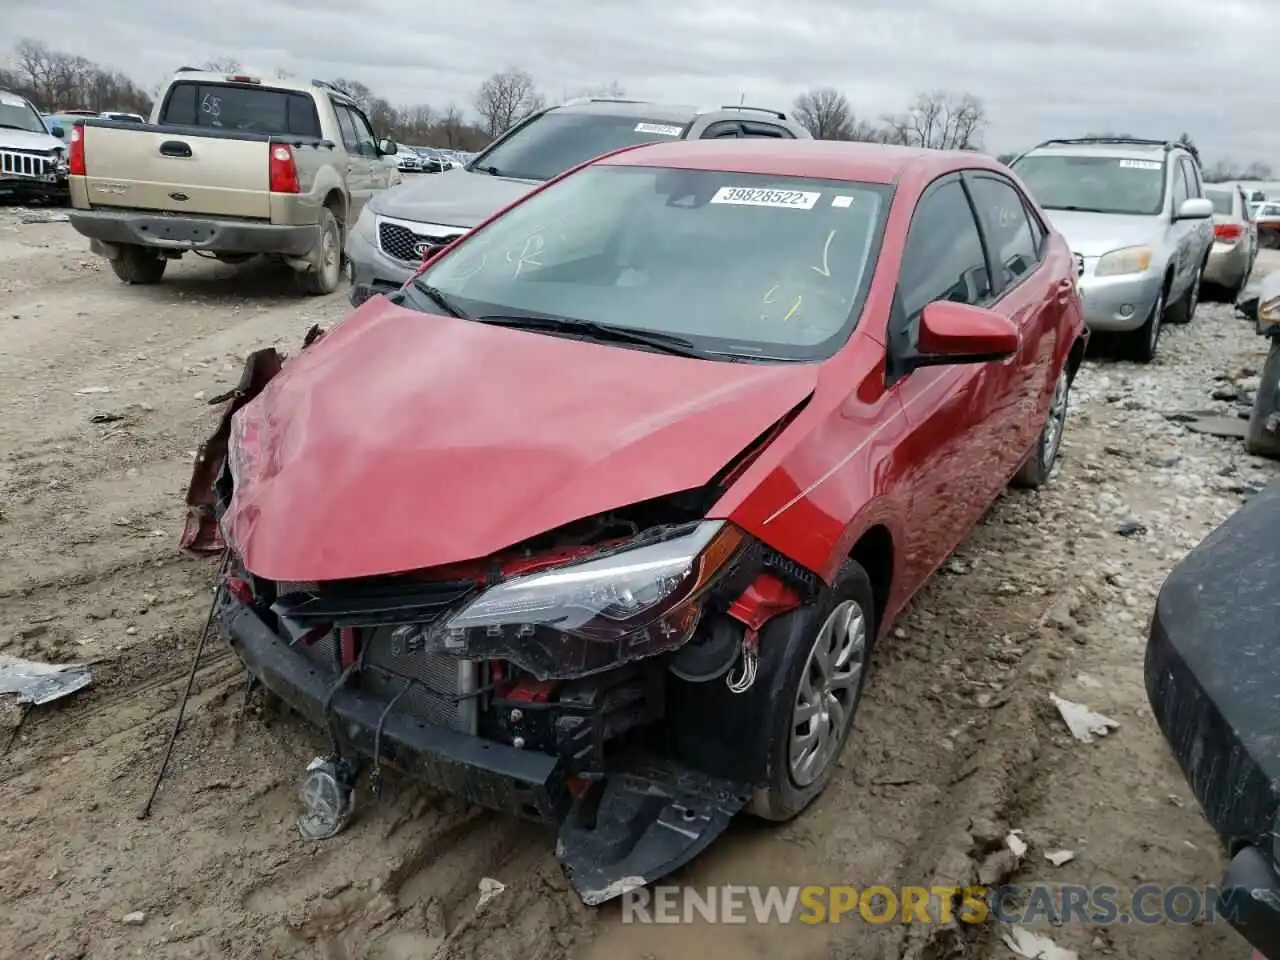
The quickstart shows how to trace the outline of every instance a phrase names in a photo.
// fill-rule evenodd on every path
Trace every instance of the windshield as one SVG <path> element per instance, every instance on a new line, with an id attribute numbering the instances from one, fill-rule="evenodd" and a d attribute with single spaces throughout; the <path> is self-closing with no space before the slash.
<path id="1" fill-rule="evenodd" d="M 1233 200 L 1231 192 L 1206 187 L 1204 191 L 1205 197 L 1212 201 L 1214 212 L 1221 215 L 1232 215 Z"/>
<path id="2" fill-rule="evenodd" d="M 649 142 L 682 138 L 688 124 L 674 124 L 669 121 L 654 121 L 634 116 L 598 115 L 554 110 L 534 119 L 507 138 L 479 156 L 474 163 L 475 168 L 518 179 L 541 180 L 550 179 L 590 159 L 623 147 Z"/>
<path id="3" fill-rule="evenodd" d="M 268 88 L 184 81 L 173 84 L 167 96 L 159 119 L 161 124 L 215 128 L 272 135 L 291 135 L 317 138 L 321 136 L 318 116 L 312 98 L 306 94 Z"/>
<path id="4" fill-rule="evenodd" d="M 31 105 L 22 98 L 12 94 L 0 92 L 0 127 L 14 129 L 43 134 L 48 133 L 40 116 Z"/>
<path id="5" fill-rule="evenodd" d="M 1112 157 L 1034 155 L 1025 157 L 1015 163 L 1013 168 L 1044 209 L 1075 210 L 1108 214 L 1155 215 L 1163 210 L 1165 182 L 1163 161 Z"/>
<path id="6" fill-rule="evenodd" d="M 836 351 L 854 327 L 872 275 L 892 188 L 884 186 L 747 174 L 605 165 L 590 167 L 527 200 L 457 244 L 424 272 L 420 282 L 434 287 L 470 316 L 499 315 L 549 316 L 674 335 L 691 341 L 698 352 L 747 358 L 822 359 Z M 405 294 L 424 311 L 439 312 L 412 284 Z"/>

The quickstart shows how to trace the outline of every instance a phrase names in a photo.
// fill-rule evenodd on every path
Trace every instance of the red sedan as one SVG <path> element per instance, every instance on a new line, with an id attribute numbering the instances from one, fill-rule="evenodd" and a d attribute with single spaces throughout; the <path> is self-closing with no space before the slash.
<path id="1" fill-rule="evenodd" d="M 1047 481 L 1059 451 L 1071 381 L 1087 346 L 1072 254 L 1009 170 L 983 155 L 816 141 L 734 140 L 647 145 L 598 158 L 530 194 L 438 254 L 396 295 L 374 298 L 283 365 L 271 351 L 256 356 L 192 483 L 188 547 L 227 549 L 217 611 L 234 648 L 254 677 L 332 735 L 334 757 L 312 770 L 313 807 L 299 823 L 310 837 L 340 830 L 358 771 L 388 764 L 484 806 L 559 824 L 558 854 L 580 896 L 594 904 L 669 873 L 705 847 L 741 810 L 779 821 L 798 815 L 822 790 L 851 731 L 873 644 L 1010 481 L 1034 487 Z"/>

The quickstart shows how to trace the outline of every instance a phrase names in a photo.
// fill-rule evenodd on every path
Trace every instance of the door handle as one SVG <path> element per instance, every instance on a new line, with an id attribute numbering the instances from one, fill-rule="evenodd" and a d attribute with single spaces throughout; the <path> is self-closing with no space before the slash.
<path id="1" fill-rule="evenodd" d="M 1075 281 L 1068 279 L 1064 279 L 1058 283 L 1057 301 L 1061 304 L 1065 304 L 1069 302 L 1070 296 L 1075 287 Z"/>
<path id="2" fill-rule="evenodd" d="M 190 145 L 181 141 L 169 140 L 161 143 L 159 147 L 159 152 L 162 156 L 177 158 L 191 158 L 193 155 Z"/>

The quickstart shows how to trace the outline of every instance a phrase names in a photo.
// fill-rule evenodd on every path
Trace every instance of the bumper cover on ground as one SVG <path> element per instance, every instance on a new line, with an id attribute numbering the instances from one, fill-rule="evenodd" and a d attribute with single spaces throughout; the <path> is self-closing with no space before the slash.
<path id="1" fill-rule="evenodd" d="M 1274 707 L 1280 695 L 1280 632 L 1275 616 L 1276 595 L 1280 587 L 1280 482 L 1273 482 L 1219 527 L 1178 565 L 1161 588 L 1147 646 L 1145 673 L 1148 698 L 1157 721 L 1205 815 L 1229 850 L 1236 851 L 1225 885 L 1259 892 L 1236 896 L 1224 911 L 1253 945 L 1268 955 L 1280 958 L 1280 877 L 1270 861 L 1276 812 L 1280 807 L 1280 712 Z M 1247 917 L 1236 909 L 1239 902 L 1248 904 Z"/>
<path id="2" fill-rule="evenodd" d="M 69 215 L 72 226 L 81 234 L 98 243 L 115 245 L 130 244 L 181 251 L 196 250 L 243 254 L 276 254 L 302 258 L 313 250 L 320 236 L 320 225 L 285 225 L 196 216 L 159 216 L 135 211 L 94 209 L 72 211 Z"/>

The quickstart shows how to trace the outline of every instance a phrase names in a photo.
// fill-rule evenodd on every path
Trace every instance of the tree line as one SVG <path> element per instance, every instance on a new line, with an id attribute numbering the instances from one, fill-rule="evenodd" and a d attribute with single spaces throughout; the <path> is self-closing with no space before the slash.
<path id="1" fill-rule="evenodd" d="M 328 81 L 351 96 L 362 108 L 379 134 L 408 144 L 476 151 L 516 123 L 547 105 L 548 99 L 527 71 L 511 66 L 486 78 L 474 93 L 469 112 L 460 105 L 394 104 L 357 79 L 340 77 Z M 792 117 L 818 139 L 860 141 L 939 149 L 982 150 L 988 119 L 982 100 L 972 94 L 941 91 L 919 92 L 901 111 L 884 114 L 874 121 L 856 115 L 846 96 L 834 87 L 823 86 L 800 93 L 792 105 Z M 69 109 L 122 110 L 148 114 L 164 83 L 145 88 L 120 71 L 52 48 L 38 40 L 24 39 L 15 44 L 7 66 L 0 66 L 0 87 L 27 97 L 45 112 Z M 1205 179 L 1213 183 L 1232 179 L 1271 179 L 1271 167 L 1260 159 L 1245 164 L 1222 159 L 1205 167 Z M 626 90 L 616 80 L 593 87 L 561 91 L 561 100 L 579 96 L 625 98 Z M 236 58 L 218 56 L 196 66 L 217 72 L 232 73 L 244 69 Z M 999 159 L 1008 163 L 1016 154 L 1002 154 Z M 276 78 L 289 78 L 287 71 L 277 70 Z"/>

